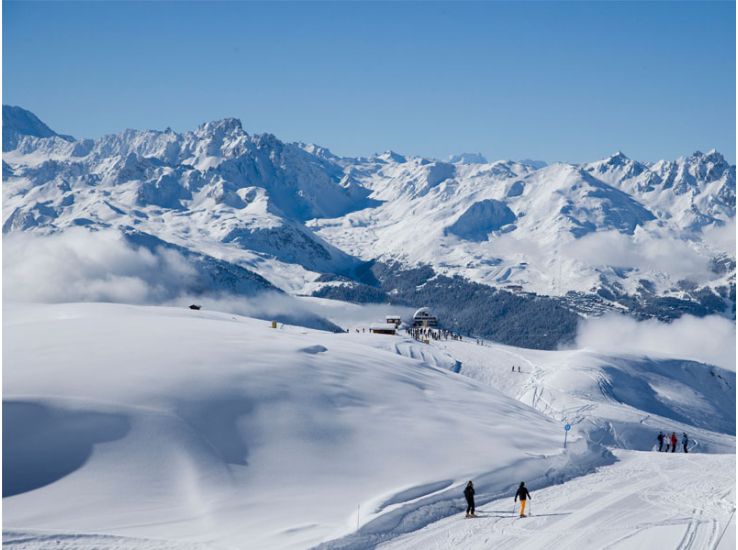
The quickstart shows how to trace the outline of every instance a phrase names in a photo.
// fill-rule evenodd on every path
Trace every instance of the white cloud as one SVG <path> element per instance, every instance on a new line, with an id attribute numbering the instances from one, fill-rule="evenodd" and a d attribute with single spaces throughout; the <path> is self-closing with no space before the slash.
<path id="1" fill-rule="evenodd" d="M 665 323 L 655 320 L 638 321 L 622 315 L 612 314 L 597 318 L 591 318 L 580 323 L 576 340 L 576 347 L 607 353 L 644 355 L 694 360 L 719 366 L 734 371 L 736 367 L 736 335 L 734 322 L 719 316 L 710 316 L 703 318 L 684 316 L 670 323 Z"/>
<path id="2" fill-rule="evenodd" d="M 736 222 L 735 218 L 731 218 L 722 226 L 709 226 L 703 230 L 703 237 L 706 243 L 711 246 L 714 250 L 726 253 L 733 257 L 736 255 Z"/>
<path id="3" fill-rule="evenodd" d="M 197 274 L 182 256 L 175 251 L 160 249 L 156 254 L 144 248 L 132 248 L 118 231 L 91 232 L 81 228 L 74 228 L 59 234 L 40 236 L 24 233 L 12 234 L 5 237 L 3 244 L 3 298 L 12 301 L 45 302 L 105 301 L 139 304 L 160 302 L 176 296 L 193 281 Z"/>
<path id="4" fill-rule="evenodd" d="M 613 231 L 592 233 L 564 245 L 561 250 L 564 255 L 589 265 L 612 266 L 624 268 L 635 268 L 642 272 L 659 272 L 669 274 L 673 277 L 687 279 L 697 282 L 704 282 L 715 276 L 709 270 L 709 254 L 699 251 L 693 243 L 668 236 L 653 235 L 645 232 L 638 232 L 634 235 L 628 235 Z"/>
<path id="5" fill-rule="evenodd" d="M 173 250 L 158 247 L 153 252 L 143 247 L 134 247 L 116 230 L 92 232 L 82 228 L 73 228 L 62 233 L 43 236 L 26 233 L 17 233 L 6 236 L 3 242 L 3 299 L 13 302 L 61 303 L 66 302 L 111 302 L 133 304 L 187 306 L 195 302 L 208 309 L 233 313 L 264 319 L 273 319 L 288 323 L 326 329 L 332 328 L 330 324 L 315 313 L 311 305 L 297 301 L 291 296 L 277 292 L 266 292 L 250 298 L 225 294 L 216 287 L 203 294 L 194 294 L 191 289 L 201 287 L 200 275 L 184 256 Z"/>

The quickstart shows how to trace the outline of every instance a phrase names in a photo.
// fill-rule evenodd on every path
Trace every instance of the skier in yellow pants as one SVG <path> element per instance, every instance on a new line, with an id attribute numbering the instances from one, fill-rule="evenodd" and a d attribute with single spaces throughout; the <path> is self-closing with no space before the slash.
<path id="1" fill-rule="evenodd" d="M 519 497 L 521 502 L 520 513 L 520 518 L 526 517 L 525 513 L 526 501 L 527 498 L 532 498 L 529 492 L 525 486 L 525 482 L 521 482 L 519 487 L 516 493 L 514 501 L 516 502 Z"/>

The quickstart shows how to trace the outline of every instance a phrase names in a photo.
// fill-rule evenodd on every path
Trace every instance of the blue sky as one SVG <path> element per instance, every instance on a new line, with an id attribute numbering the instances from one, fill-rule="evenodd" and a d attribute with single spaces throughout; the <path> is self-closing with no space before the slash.
<path id="1" fill-rule="evenodd" d="M 343 155 L 366 155 L 387 149 L 442 158 L 459 151 L 481 152 L 490 159 L 527 158 L 575 162 L 598 159 L 618 150 L 641 160 L 669 158 L 715 147 L 735 161 L 735 4 L 731 2 L 536 2 L 330 3 L 146 2 L 3 2 L 3 103 L 27 107 L 57 131 L 81 137 L 94 137 L 128 128 L 191 129 L 205 121 L 228 116 L 240 117 L 247 132 L 272 132 L 282 139 L 315 142 Z"/>

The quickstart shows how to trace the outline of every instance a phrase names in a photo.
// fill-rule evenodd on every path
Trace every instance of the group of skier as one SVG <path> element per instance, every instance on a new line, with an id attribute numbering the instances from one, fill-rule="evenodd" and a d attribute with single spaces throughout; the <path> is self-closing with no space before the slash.
<path id="1" fill-rule="evenodd" d="M 668 451 L 675 452 L 678 441 L 678 439 L 675 432 L 672 432 L 671 436 L 666 435 L 662 432 L 658 433 L 657 440 L 659 444 L 658 451 L 661 452 L 670 452 Z M 682 440 L 683 452 L 688 454 L 688 449 L 689 439 L 686 433 L 683 433 Z"/>
<path id="2" fill-rule="evenodd" d="M 464 490 L 464 496 L 467 503 L 466 514 L 465 518 L 474 518 L 478 517 L 475 513 L 475 489 L 472 481 L 469 481 Z M 675 431 L 670 436 L 660 432 L 657 438 L 659 445 L 659 452 L 668 452 L 671 448 L 671 452 L 675 452 L 678 441 Z M 514 501 L 520 500 L 520 507 L 519 518 L 527 517 L 525 513 L 526 504 L 527 500 L 532 498 L 524 482 L 521 482 L 515 494 Z M 688 453 L 689 437 L 684 433 L 681 441 L 684 453 Z"/>
<path id="3" fill-rule="evenodd" d="M 407 333 L 415 339 L 420 341 L 431 340 L 462 340 L 461 336 L 451 331 L 444 329 L 436 329 L 428 327 L 414 327 L 406 329 Z"/>
<path id="4" fill-rule="evenodd" d="M 475 509 L 475 502 L 474 498 L 475 492 L 474 486 L 472 481 L 469 481 L 464 490 L 464 496 L 467 503 L 466 514 L 465 518 L 476 518 Z M 514 498 L 514 503 L 520 498 L 520 512 L 519 517 L 523 518 L 527 517 L 525 513 L 526 503 L 527 499 L 533 499 L 526 487 L 524 482 L 521 481 Z"/>

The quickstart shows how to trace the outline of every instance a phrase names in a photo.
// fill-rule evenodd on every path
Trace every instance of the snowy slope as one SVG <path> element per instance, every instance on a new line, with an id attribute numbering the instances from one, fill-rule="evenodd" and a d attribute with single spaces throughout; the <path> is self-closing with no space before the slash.
<path id="1" fill-rule="evenodd" d="M 718 174 L 703 167 L 711 181 L 703 184 L 698 178 L 688 193 L 679 193 L 672 187 L 662 188 L 659 194 L 638 193 L 628 186 L 625 173 L 603 175 L 587 166 L 558 164 L 536 169 L 522 163 L 500 162 L 483 165 L 448 165 L 423 159 L 406 159 L 403 163 L 379 158 L 351 172 L 384 203 L 375 208 L 350 213 L 338 219 L 311 221 L 320 234 L 346 251 L 367 258 L 378 257 L 410 264 L 427 263 L 447 274 L 461 274 L 476 281 L 497 286 L 520 285 L 527 290 L 547 294 L 564 294 L 568 291 L 595 292 L 602 287 L 632 294 L 641 292 L 644 279 L 656 293 L 681 295 L 676 281 L 683 279 L 693 280 L 697 285 L 719 286 L 725 284 L 724 273 L 711 273 L 707 267 L 710 259 L 721 255 L 736 256 L 733 249 L 705 243 L 700 232 L 735 219 L 735 176 L 733 167 L 726 167 Z M 661 243 L 666 251 L 690 258 L 688 270 L 673 261 L 634 257 L 632 250 L 656 249 Z"/>
<path id="2" fill-rule="evenodd" d="M 653 548 L 709 548 L 726 549 L 735 547 L 735 373 L 717 367 L 671 357 L 666 349 L 660 357 L 613 356 L 582 350 L 552 352 L 528 350 L 479 341 L 431 341 L 430 345 L 416 343 L 390 344 L 386 348 L 404 356 L 421 356 L 425 361 L 479 380 L 541 411 L 564 424 L 572 424 L 572 434 L 616 448 L 618 463 L 560 485 L 545 487 L 527 480 L 533 494 L 531 519 L 514 520 L 511 495 L 479 507 L 480 519 L 467 521 L 459 514 L 400 537 L 379 548 L 435 549 L 456 548 L 570 548 L 579 547 L 628 549 Z M 689 433 L 691 454 L 655 452 L 658 431 Z"/>
<path id="3" fill-rule="evenodd" d="M 293 144 L 285 144 L 268 134 L 252 136 L 244 132 L 238 120 L 228 119 L 201 125 L 196 131 L 185 133 L 130 130 L 98 139 L 74 142 L 25 136 L 14 150 L 5 152 L 4 161 L 13 173 L 4 189 L 3 232 L 30 231 L 53 232 L 81 225 L 93 229 L 110 227 L 133 228 L 173 243 L 248 267 L 256 267 L 268 276 L 275 271 L 274 264 L 296 265 L 301 270 L 350 272 L 357 262 L 304 227 L 303 220 L 315 216 L 334 216 L 370 204 L 366 191 L 341 179 L 341 169 Z M 289 290 L 289 285 L 277 280 L 278 285 Z"/>
<path id="4" fill-rule="evenodd" d="M 53 131 L 34 114 L 20 107 L 3 105 L 3 142 L 2 147 L 4 152 L 14 149 L 23 136 L 30 136 L 40 138 L 47 138 L 56 137 L 68 141 L 75 141 L 71 136 L 60 135 Z"/>
<path id="5" fill-rule="evenodd" d="M 627 449 L 648 450 L 653 449 L 659 430 L 689 434 L 695 452 L 735 453 L 735 373 L 715 366 L 687 360 L 671 355 L 665 349 L 660 357 L 620 356 L 603 354 L 584 349 L 557 351 L 530 350 L 486 342 L 431 341 L 430 345 L 414 343 L 391 348 L 395 353 L 411 357 L 421 353 L 425 361 L 443 368 L 447 368 L 484 383 L 537 409 L 560 422 L 572 424 L 572 432 L 608 446 Z"/>
<path id="6" fill-rule="evenodd" d="M 205 545 L 210 548 L 302 548 L 352 534 L 356 527 L 357 507 L 362 530 L 353 541 L 365 548 L 456 512 L 460 487 L 470 476 L 479 479 L 480 501 L 491 500 L 508 491 L 520 475 L 542 484 L 561 481 L 613 460 L 605 450 L 574 437 L 567 453 L 560 448 L 559 425 L 532 408 L 488 386 L 421 360 L 405 358 L 384 349 L 388 341 L 411 346 L 405 338 L 352 333 L 334 334 L 287 326 L 275 330 L 263 321 L 225 314 L 179 309 L 104 304 L 6 305 L 4 316 L 3 436 L 4 440 L 4 528 L 15 547 L 42 548 L 59 533 L 67 546 L 114 548 L 157 548 L 150 539 Z"/>
<path id="7" fill-rule="evenodd" d="M 714 237 L 729 230 L 735 219 L 735 168 L 715 151 L 650 165 L 633 161 L 621 153 L 597 162 L 578 165 L 504 161 L 490 162 L 476 155 L 461 155 L 447 162 L 389 152 L 367 158 L 340 158 L 321 146 L 284 143 L 271 134 L 249 135 L 236 118 L 209 122 L 190 132 L 128 130 L 93 140 L 76 140 L 58 135 L 26 110 L 20 118 L 4 107 L 5 133 L 18 137 L 3 150 L 3 231 L 48 234 L 73 227 L 133 229 L 256 272 L 287 292 L 302 293 L 314 290 L 321 272 L 359 278 L 363 261 L 398 261 L 404 268 L 427 262 L 439 271 L 495 286 L 522 286 L 525 290 L 557 296 L 573 291 L 589 294 L 600 292 L 609 300 L 613 295 L 685 297 L 709 301 L 717 312 L 735 284 L 735 239 Z"/>
<path id="8" fill-rule="evenodd" d="M 454 547 L 472 550 L 527 548 L 532 550 L 558 548 L 590 548 L 628 550 L 648 548 L 728 550 L 735 547 L 735 455 L 673 455 L 617 451 L 618 463 L 562 485 L 538 490 L 532 485 L 528 519 L 514 519 L 512 495 L 478 508 L 479 519 L 465 521 L 458 516 L 435 523 L 428 527 L 380 546 L 381 550 L 443 550 Z"/>
<path id="9" fill-rule="evenodd" d="M 616 231 L 630 234 L 655 218 L 650 211 L 625 193 L 592 178 L 575 166 L 555 165 L 538 170 L 516 163 L 499 162 L 491 165 L 453 166 L 441 176 L 434 176 L 444 164 L 416 161 L 382 168 L 366 185 L 374 189 L 374 196 L 385 202 L 379 207 L 347 215 L 339 220 L 321 220 L 313 223 L 327 239 L 352 253 L 366 257 L 383 257 L 410 263 L 429 263 L 448 273 L 462 273 L 481 282 L 502 285 L 522 282 L 527 289 L 542 292 L 555 290 L 557 284 L 568 290 L 590 290 L 600 277 L 598 273 L 572 258 L 562 270 L 567 279 L 562 285 L 556 279 L 560 267 L 562 246 L 592 231 Z"/>
<path id="10" fill-rule="evenodd" d="M 663 161 L 647 166 L 631 159 L 620 152 L 604 160 L 585 165 L 585 169 L 594 176 L 603 181 L 619 187 L 650 206 L 661 218 L 666 219 L 681 229 L 696 229 L 735 216 L 735 171 L 718 151 L 712 150 L 705 154 L 698 151 L 686 158 L 680 158 L 673 162 Z"/>

